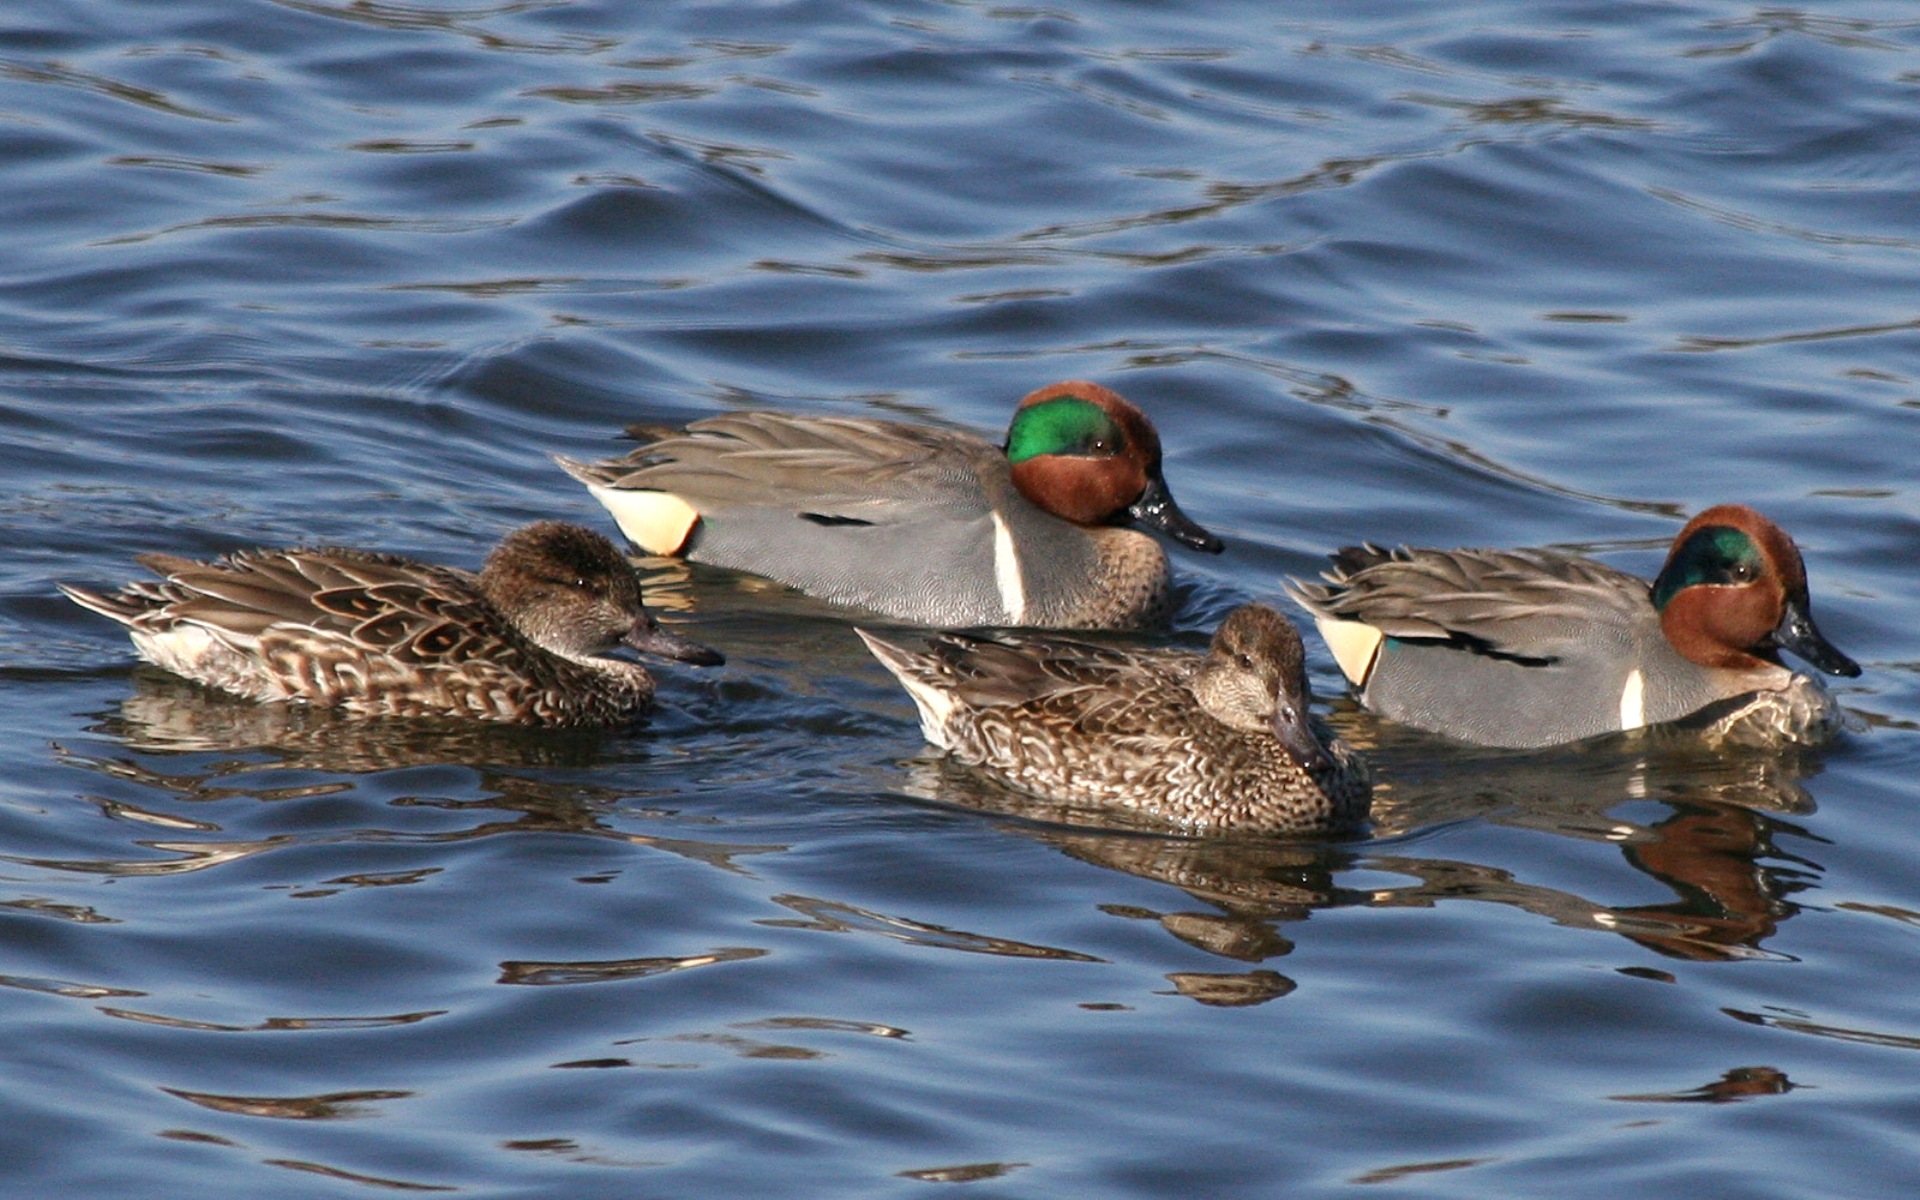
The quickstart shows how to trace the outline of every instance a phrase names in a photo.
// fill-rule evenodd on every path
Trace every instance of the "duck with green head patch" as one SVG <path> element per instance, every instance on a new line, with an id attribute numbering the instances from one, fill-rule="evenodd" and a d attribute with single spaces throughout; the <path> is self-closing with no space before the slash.
<path id="1" fill-rule="evenodd" d="M 1814 627 L 1803 558 L 1785 531 L 1749 507 L 1723 504 L 1702 512 L 1681 530 L 1653 584 L 1594 561 L 1544 550 L 1521 551 L 1346 548 L 1319 585 L 1294 582 L 1289 590 L 1309 612 L 1363 705 L 1388 718 L 1485 746 L 1538 747 L 1668 723 L 1697 727 L 1708 740 L 1781 744 L 1819 742 L 1840 728 L 1840 709 L 1816 678 L 1783 665 L 1780 652 L 1791 651 L 1822 672 L 1851 677 L 1861 670 Z"/>
<path id="2" fill-rule="evenodd" d="M 649 554 L 672 555 L 769 578 L 815 596 L 893 619 L 931 625 L 1125 629 L 1163 621 L 1171 604 L 1171 575 L 1163 547 L 1133 525 L 1151 528 L 1195 550 L 1218 552 L 1221 542 L 1181 513 L 1162 478 L 1160 436 L 1143 413 L 1119 394 L 1089 381 L 1066 381 L 1036 390 L 1020 402 L 1003 447 L 968 433 L 884 420 L 751 412 L 710 417 L 616 459 L 593 463 L 559 459 L 607 507 L 630 542 Z"/>

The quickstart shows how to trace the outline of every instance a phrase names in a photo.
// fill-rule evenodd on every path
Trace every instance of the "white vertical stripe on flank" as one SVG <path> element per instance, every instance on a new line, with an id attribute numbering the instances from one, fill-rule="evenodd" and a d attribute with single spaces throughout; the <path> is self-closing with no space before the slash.
<path id="1" fill-rule="evenodd" d="M 992 518 L 994 529 L 994 571 L 997 588 L 1010 624 L 1021 624 L 1025 621 L 1027 604 L 1018 556 L 1009 529 L 1000 513 L 993 513 Z"/>
<path id="2" fill-rule="evenodd" d="M 1644 711 L 1644 676 L 1640 669 L 1636 668 L 1628 675 L 1620 697 L 1619 709 L 1620 729 L 1624 731 L 1640 728 L 1645 724 Z"/>

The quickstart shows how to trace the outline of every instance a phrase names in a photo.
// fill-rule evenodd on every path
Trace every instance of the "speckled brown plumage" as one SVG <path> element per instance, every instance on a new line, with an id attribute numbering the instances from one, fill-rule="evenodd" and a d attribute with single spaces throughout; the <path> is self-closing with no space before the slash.
<path id="1" fill-rule="evenodd" d="M 1299 636 L 1285 618 L 1270 608 L 1248 604 L 1228 615 L 1207 654 L 1161 649 L 1132 649 L 1050 637 L 942 633 L 915 650 L 860 630 L 869 647 L 914 698 L 927 740 L 1011 786 L 1069 803 L 1124 808 L 1193 830 L 1295 832 L 1353 825 L 1365 819 L 1370 795 L 1369 775 L 1361 758 L 1311 717 Z"/>
<path id="2" fill-rule="evenodd" d="M 700 663 L 721 662 L 719 654 L 660 630 L 641 602 L 638 580 L 609 540 L 579 526 L 544 521 L 512 532 L 477 574 L 379 553 L 334 547 L 243 551 L 206 563 L 159 554 L 139 557 L 161 580 L 131 582 L 112 594 L 62 584 L 69 598 L 126 626 L 141 657 L 182 675 L 248 699 L 336 707 L 362 716 L 449 716 L 543 725 L 611 724 L 636 716 L 652 702 L 654 682 L 640 663 L 605 656 L 618 645 Z"/>

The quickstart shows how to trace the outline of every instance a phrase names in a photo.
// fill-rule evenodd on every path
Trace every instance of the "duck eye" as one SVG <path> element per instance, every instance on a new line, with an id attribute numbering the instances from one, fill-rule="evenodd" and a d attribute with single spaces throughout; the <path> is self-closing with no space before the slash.
<path id="1" fill-rule="evenodd" d="M 1239 667 L 1244 670 L 1251 671 L 1254 669 L 1254 663 L 1252 658 L 1249 654 L 1243 653 L 1238 653 L 1235 657 L 1236 662 Z"/>

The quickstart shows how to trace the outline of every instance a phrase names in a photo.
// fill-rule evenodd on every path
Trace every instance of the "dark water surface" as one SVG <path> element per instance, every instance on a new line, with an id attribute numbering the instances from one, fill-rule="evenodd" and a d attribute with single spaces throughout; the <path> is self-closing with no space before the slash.
<path id="1" fill-rule="evenodd" d="M 0 986 L 0 1191 L 17 1196 L 914 1196 L 1532 1196 L 1901 1197 L 1920 1176 L 1920 640 L 1914 595 L 1920 544 L 1920 16 L 1891 0 L 1800 9 L 1697 2 L 656 3 L 26 0 L 0 21 Z M 247 708 L 138 668 L 123 636 L 54 593 L 52 580 L 119 581 L 137 552 L 211 553 L 251 543 L 351 542 L 471 565 L 509 525 L 549 515 L 612 526 L 547 456 L 614 452 L 619 427 L 745 406 L 912 416 L 994 431 L 1028 388 L 1069 376 L 1111 383 L 1156 415 L 1181 504 L 1231 543 L 1220 559 L 1183 554 L 1183 639 L 1347 541 L 1576 546 L 1649 572 L 1686 513 L 1728 499 L 1768 510 L 1806 550 L 1821 626 L 1867 670 L 1838 688 L 1856 728 L 1817 758 L 1719 758 L 1639 743 L 1520 755 L 1465 752 L 1331 706 L 1385 780 L 1374 835 L 1347 843 L 1195 842 L 1072 827 L 976 808 L 992 795 L 925 760 L 909 705 L 835 615 L 714 573 L 661 572 L 667 616 L 732 657 L 723 671 L 664 670 L 664 709 L 642 729 L 608 736 L 376 726 Z"/>

